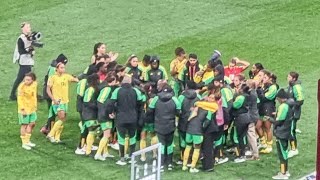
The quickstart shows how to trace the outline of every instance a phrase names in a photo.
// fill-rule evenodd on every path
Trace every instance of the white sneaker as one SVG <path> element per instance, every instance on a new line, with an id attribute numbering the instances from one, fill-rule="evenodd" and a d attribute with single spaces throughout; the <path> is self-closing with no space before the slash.
<path id="1" fill-rule="evenodd" d="M 95 160 L 105 161 L 106 160 L 103 156 L 96 154 L 94 157 Z"/>
<path id="2" fill-rule="evenodd" d="M 56 143 L 56 140 L 53 138 L 55 137 L 47 136 L 47 139 L 52 143 Z"/>
<path id="3" fill-rule="evenodd" d="M 188 167 L 187 166 L 183 166 L 182 169 L 182 171 L 184 171 L 188 170 Z"/>
<path id="4" fill-rule="evenodd" d="M 278 174 L 272 177 L 272 179 L 283 180 L 289 179 L 289 177 L 285 174 L 283 174 L 279 172 Z"/>
<path id="5" fill-rule="evenodd" d="M 107 153 L 103 154 L 103 157 L 106 158 L 114 158 L 115 156 L 111 154 Z"/>
<path id="6" fill-rule="evenodd" d="M 31 150 L 32 148 L 26 144 L 24 144 L 23 143 L 22 148 L 26 150 Z"/>
<path id="7" fill-rule="evenodd" d="M 216 164 L 221 164 L 225 163 L 229 161 L 228 157 L 224 157 L 226 158 L 219 158 L 216 162 Z"/>
<path id="8" fill-rule="evenodd" d="M 164 172 L 164 166 L 161 166 L 160 168 L 160 172 Z"/>
<path id="9" fill-rule="evenodd" d="M 198 169 L 194 168 L 190 168 L 189 172 L 192 173 L 198 173 L 200 171 Z"/>
<path id="10" fill-rule="evenodd" d="M 30 147 L 35 147 L 37 145 L 31 142 L 28 143 L 26 145 Z"/>
<path id="11" fill-rule="evenodd" d="M 187 164 L 187 168 L 188 166 L 190 169 L 191 165 L 192 164 Z"/>
<path id="12" fill-rule="evenodd" d="M 298 149 L 294 150 L 290 150 L 288 153 L 288 158 L 291 158 L 299 154 L 299 153 Z"/>
<path id="13" fill-rule="evenodd" d="M 98 146 L 95 146 L 93 144 L 91 150 L 94 151 L 98 150 Z"/>
<path id="14" fill-rule="evenodd" d="M 119 160 L 115 163 L 118 165 L 123 166 L 128 165 L 126 164 L 128 163 L 123 160 Z"/>
<path id="15" fill-rule="evenodd" d="M 268 145 L 264 144 L 259 143 L 258 146 L 259 151 L 260 149 L 264 149 L 268 147 L 266 146 Z"/>
<path id="16" fill-rule="evenodd" d="M 292 175 L 288 172 L 290 171 L 286 171 L 286 174 L 285 175 L 289 177 Z"/>
<path id="17" fill-rule="evenodd" d="M 299 129 L 296 129 L 295 132 L 301 134 L 303 132 Z"/>
<path id="18" fill-rule="evenodd" d="M 119 146 L 118 142 L 111 144 L 111 148 L 115 150 L 119 150 Z"/>
<path id="19" fill-rule="evenodd" d="M 184 163 L 180 160 L 175 163 L 178 165 L 182 165 Z"/>
<path id="20" fill-rule="evenodd" d="M 145 162 L 146 161 L 146 157 L 145 156 L 141 156 L 140 161 Z"/>
<path id="21" fill-rule="evenodd" d="M 173 165 L 171 164 L 168 165 L 168 170 L 171 171 L 173 170 Z"/>
<path id="22" fill-rule="evenodd" d="M 239 157 L 234 160 L 235 163 L 241 163 L 246 161 L 246 158 L 242 156 L 243 157 Z"/>
<path id="23" fill-rule="evenodd" d="M 80 149 L 78 146 L 76 150 L 75 149 L 75 154 L 80 155 L 85 155 L 86 152 L 84 148 Z"/>
<path id="24" fill-rule="evenodd" d="M 246 151 L 245 154 L 245 156 L 252 156 L 252 152 L 250 151 Z"/>

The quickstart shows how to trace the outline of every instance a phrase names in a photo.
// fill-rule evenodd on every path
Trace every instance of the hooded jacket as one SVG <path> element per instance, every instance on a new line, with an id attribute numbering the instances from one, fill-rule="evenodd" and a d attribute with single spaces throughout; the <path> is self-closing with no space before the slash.
<path id="1" fill-rule="evenodd" d="M 183 92 L 182 93 L 179 97 L 178 99 L 181 104 L 181 113 L 179 117 L 178 126 L 178 130 L 183 131 L 181 132 L 186 132 L 188 119 L 190 115 L 191 111 L 190 109 L 194 106 L 195 102 L 199 101 L 201 98 L 199 94 L 197 94 L 195 90 L 188 89 Z"/>
<path id="2" fill-rule="evenodd" d="M 132 87 L 132 85 L 128 83 L 124 83 L 119 87 L 114 90 L 110 99 L 107 100 L 107 114 L 111 114 L 112 112 L 116 112 L 116 125 L 127 124 L 132 124 L 137 125 L 138 121 L 138 112 L 140 107 L 141 109 L 142 105 L 142 100 L 141 92 L 136 88 Z"/>
<path id="3" fill-rule="evenodd" d="M 186 132 L 193 135 L 202 135 L 204 131 L 208 131 L 209 127 L 211 132 L 212 131 L 218 131 L 219 127 L 218 128 L 217 123 L 215 118 L 215 114 L 218 109 L 218 103 L 214 102 L 199 101 L 195 103 L 195 107 L 191 113 L 190 117 L 188 119 L 187 126 L 187 130 Z"/>
<path id="4" fill-rule="evenodd" d="M 148 111 L 147 112 L 147 116 L 154 116 L 155 130 L 158 133 L 165 135 L 174 132 L 175 128 L 175 116 L 179 114 L 179 112 L 181 109 L 181 105 L 177 98 L 170 92 L 163 91 L 159 93 L 158 94 L 158 95 L 154 97 L 149 105 Z"/>
<path id="5" fill-rule="evenodd" d="M 142 78 L 143 73 L 139 66 L 135 67 L 132 67 L 130 64 L 127 68 L 126 66 L 125 72 L 130 75 L 132 76 L 134 85 L 140 85 L 142 80 L 143 80 L 143 76 Z"/>
<path id="6" fill-rule="evenodd" d="M 291 137 L 291 129 L 293 117 L 293 112 L 292 107 L 293 109 L 293 104 L 288 103 L 288 101 L 281 104 L 280 105 L 277 110 L 276 117 L 275 121 L 272 121 L 274 126 L 274 134 L 278 139 L 282 139 L 287 140 Z"/>

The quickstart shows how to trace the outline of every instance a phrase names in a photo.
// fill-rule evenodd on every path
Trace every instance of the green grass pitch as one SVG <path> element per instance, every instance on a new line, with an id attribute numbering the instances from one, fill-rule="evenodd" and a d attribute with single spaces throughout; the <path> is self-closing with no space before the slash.
<path id="1" fill-rule="evenodd" d="M 89 64 L 93 47 L 96 42 L 105 42 L 110 50 L 120 53 L 120 62 L 124 62 L 127 56 L 133 53 L 142 58 L 145 53 L 158 54 L 161 58 L 161 63 L 168 68 L 170 60 L 174 58 L 174 49 L 178 46 L 184 47 L 188 53 L 195 52 L 200 58 L 201 62 L 206 62 L 214 49 L 219 49 L 223 54 L 222 58 L 226 64 L 233 55 L 247 60 L 252 63 L 259 62 L 278 75 L 280 87 L 287 87 L 286 79 L 287 73 L 292 70 L 299 72 L 306 96 L 302 117 L 297 126 L 303 131 L 298 137 L 300 155 L 289 160 L 289 169 L 292 175 L 292 179 L 296 179 L 314 170 L 315 164 L 316 140 L 316 83 L 319 75 L 320 16 L 319 12 L 320 4 L 317 0 L 284 0 L 280 1 L 274 0 L 165 0 L 100 1 L 94 0 L 53 0 L 49 1 L 29 0 L 2 0 L 0 4 L 0 101 L 0 120 L 1 124 L 0 133 L 0 179 L 129 179 L 130 167 L 118 167 L 113 159 L 102 162 L 95 161 L 91 158 L 76 156 L 74 152 L 78 139 L 79 130 L 77 124 L 79 120 L 78 115 L 75 110 L 75 85 L 72 86 L 70 94 L 71 98 L 70 109 L 62 138 L 68 144 L 64 146 L 50 144 L 39 132 L 39 128 L 46 121 L 47 109 L 45 102 L 39 104 L 37 124 L 32 139 L 38 145 L 34 150 L 27 152 L 21 148 L 16 103 L 8 101 L 10 90 L 18 69 L 17 65 L 12 64 L 12 56 L 16 40 L 20 32 L 19 25 L 22 21 L 30 21 L 34 30 L 41 31 L 44 36 L 45 48 L 37 50 L 35 70 L 41 85 L 49 63 L 53 59 L 60 53 L 66 54 L 70 61 L 67 66 L 67 71 L 72 74 L 78 74 Z M 180 178 L 189 179 L 270 179 L 272 175 L 279 171 L 276 151 L 269 155 L 262 155 L 260 161 L 244 163 L 240 165 L 230 162 L 220 166 L 216 166 L 214 173 L 205 173 L 191 174 L 183 172 L 178 167 L 172 172 L 163 173 L 163 179 L 176 179 Z M 118 153 L 112 150 L 113 155 Z"/>

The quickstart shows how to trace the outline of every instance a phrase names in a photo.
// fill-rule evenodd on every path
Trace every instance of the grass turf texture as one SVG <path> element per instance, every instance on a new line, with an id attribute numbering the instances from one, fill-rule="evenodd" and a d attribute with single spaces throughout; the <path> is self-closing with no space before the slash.
<path id="1" fill-rule="evenodd" d="M 302 118 L 298 124 L 303 133 L 298 135 L 298 143 L 300 155 L 289 160 L 289 168 L 293 180 L 314 170 L 315 163 L 316 135 L 316 80 L 319 75 L 318 57 L 319 41 L 319 12 L 320 4 L 315 0 L 302 1 L 294 0 L 284 0 L 280 2 L 275 0 L 240 1 L 232 0 L 210 0 L 194 1 L 174 0 L 96 1 L 74 0 L 64 1 L 52 0 L 54 1 L 19 0 L 15 1 L 3 0 L 0 7 L 0 38 L 1 84 L 0 89 L 1 93 L 0 114 L 2 125 L 0 129 L 1 165 L 0 175 L 4 179 L 89 179 L 128 179 L 130 174 L 130 167 L 118 167 L 113 159 L 102 162 L 95 161 L 91 158 L 76 156 L 74 152 L 79 136 L 79 130 L 77 124 L 79 120 L 78 115 L 75 110 L 75 86 L 72 85 L 70 109 L 62 138 L 68 144 L 64 145 L 51 145 L 39 132 L 39 128 L 47 119 L 47 108 L 45 102 L 39 104 L 37 125 L 34 131 L 32 139 L 38 146 L 31 151 L 27 152 L 20 147 L 19 128 L 17 116 L 16 103 L 7 101 L 18 67 L 11 63 L 15 41 L 19 34 L 19 23 L 23 21 L 30 21 L 34 30 L 41 31 L 44 35 L 45 48 L 37 50 L 36 57 L 37 61 L 34 69 L 38 76 L 40 86 L 47 69 L 48 63 L 63 51 L 70 60 L 67 66 L 67 72 L 78 75 L 89 63 L 94 43 L 101 41 L 107 43 L 108 49 L 121 53 L 120 61 L 124 62 L 127 56 L 134 53 L 141 57 L 146 53 L 160 55 L 162 64 L 168 68 L 170 60 L 174 58 L 173 50 L 178 46 L 184 47 L 188 53 L 192 52 L 197 53 L 203 63 L 208 59 L 214 49 L 219 49 L 222 53 L 225 64 L 231 56 L 236 56 L 246 59 L 252 63 L 259 62 L 279 76 L 278 80 L 281 87 L 287 87 L 286 76 L 289 71 L 294 70 L 300 73 L 306 95 Z M 269 155 L 261 155 L 261 161 L 238 164 L 230 163 L 216 167 L 214 173 L 200 173 L 193 175 L 181 171 L 177 166 L 174 171 L 162 174 L 163 179 L 176 179 L 182 177 L 186 179 L 268 179 L 280 170 L 274 145 L 274 152 Z"/>

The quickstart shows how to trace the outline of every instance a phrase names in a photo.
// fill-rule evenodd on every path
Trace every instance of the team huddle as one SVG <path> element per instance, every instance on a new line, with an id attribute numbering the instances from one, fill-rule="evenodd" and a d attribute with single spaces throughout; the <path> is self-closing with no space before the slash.
<path id="1" fill-rule="evenodd" d="M 297 122 L 300 118 L 304 97 L 298 72 L 290 72 L 287 77 L 288 87 L 281 89 L 277 83 L 277 76 L 264 68 L 261 63 L 254 63 L 247 79 L 242 73 L 251 65 L 247 62 L 238 58 L 232 58 L 227 66 L 223 66 L 220 51 L 215 51 L 205 65 L 201 65 L 196 54 L 186 54 L 183 48 L 179 47 L 175 49 L 175 58 L 170 64 L 170 75 L 160 63 L 160 57 L 145 55 L 141 62 L 135 54 L 130 56 L 124 66 L 117 62 L 118 53 L 106 52 L 106 45 L 102 43 L 96 43 L 90 65 L 78 76 L 73 76 L 65 72 L 65 67 L 68 61 L 67 57 L 62 54 L 52 61 L 45 78 L 44 97 L 48 103 L 48 122 L 40 129 L 51 143 L 62 143 L 61 138 L 68 110 L 69 96 L 69 82 L 77 82 L 77 111 L 79 115 L 80 139 L 75 153 L 79 155 L 94 155 L 94 159 L 102 161 L 114 157 L 109 151 L 109 146 L 118 150 L 120 158 L 116 163 L 121 166 L 131 162 L 131 154 L 136 151 L 136 145 L 138 141 L 141 149 L 153 144 L 161 143 L 161 169 L 171 171 L 174 167 L 173 156 L 175 147 L 179 147 L 180 156 L 175 157 L 176 165 L 182 165 L 181 169 L 193 173 L 199 172 L 197 165 L 199 158 L 202 162 L 202 171 L 212 172 L 214 165 L 222 164 L 230 161 L 226 154 L 232 154 L 235 163 L 242 163 L 248 160 L 260 160 L 259 153 L 268 154 L 273 151 L 273 136 L 276 140 L 276 146 L 280 162 L 280 172 L 272 179 L 288 179 L 290 175 L 288 168 L 288 158 L 298 155 L 296 131 Z M 35 74 L 31 72 L 26 74 L 24 80 L 19 86 L 17 95 L 19 123 L 21 124 L 21 133 L 22 147 L 27 150 L 33 149 L 36 145 L 30 141 L 32 130 L 35 126 L 37 105 L 37 83 Z M 146 161 L 146 155 L 142 154 L 140 161 Z M 179 136 L 178 141 L 174 139 L 176 131 Z M 155 151 L 152 158 L 157 158 Z"/>

